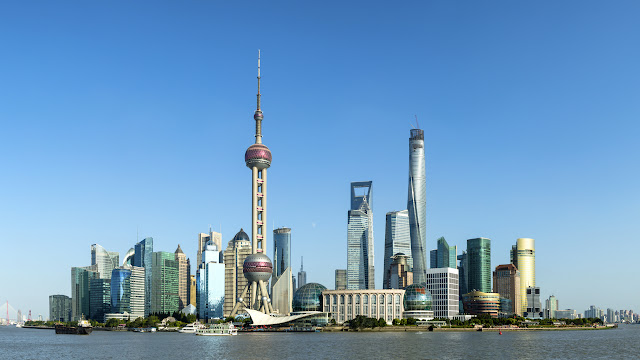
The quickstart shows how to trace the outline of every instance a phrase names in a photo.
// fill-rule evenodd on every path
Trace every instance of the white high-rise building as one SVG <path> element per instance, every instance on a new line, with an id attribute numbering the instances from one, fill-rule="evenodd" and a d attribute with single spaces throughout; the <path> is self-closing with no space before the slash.
<path id="1" fill-rule="evenodd" d="M 214 318 L 223 318 L 223 313 L 225 290 L 225 265 L 219 262 L 220 257 L 218 249 L 212 240 L 209 240 L 205 246 L 202 256 L 202 262 L 199 266 L 197 272 L 197 285 L 198 301 L 197 308 L 200 319 L 206 320 Z"/>
<path id="2" fill-rule="evenodd" d="M 374 274 L 374 249 L 372 199 L 372 181 L 367 181 L 363 182 L 351 182 L 351 208 L 348 212 L 347 247 L 347 290 L 375 289 Z"/>
<path id="3" fill-rule="evenodd" d="M 426 289 L 432 294 L 432 308 L 435 318 L 447 318 L 451 319 L 459 314 L 459 274 L 457 269 L 447 267 L 445 268 L 431 268 L 426 270 Z"/>
<path id="4" fill-rule="evenodd" d="M 110 252 L 100 245 L 94 243 L 91 247 L 91 265 L 97 266 L 98 276 L 101 279 L 110 279 L 111 277 L 112 270 L 119 266 L 119 252 Z"/>
<path id="5" fill-rule="evenodd" d="M 407 206 L 408 210 L 411 244 L 411 253 L 413 260 L 413 273 L 414 283 L 424 283 L 427 268 L 426 257 L 426 189 L 425 166 L 424 137 L 424 131 L 420 129 L 411 129 L 409 143 L 409 176 L 408 199 Z"/>

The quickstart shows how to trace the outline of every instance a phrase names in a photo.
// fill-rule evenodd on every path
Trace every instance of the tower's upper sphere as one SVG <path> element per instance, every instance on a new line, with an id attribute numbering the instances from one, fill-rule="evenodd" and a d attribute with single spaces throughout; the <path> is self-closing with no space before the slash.
<path id="1" fill-rule="evenodd" d="M 266 145 L 262 144 L 253 144 L 246 150 L 245 157 L 246 166 L 250 168 L 254 167 L 254 166 L 261 170 L 264 169 L 269 168 L 272 160 L 272 156 L 270 150 Z"/>
<path id="2" fill-rule="evenodd" d="M 261 280 L 267 282 L 271 276 L 273 271 L 272 264 L 268 256 L 262 253 L 258 253 L 247 256 L 243 264 L 243 272 L 246 279 L 250 282 L 257 282 Z"/>
<path id="3" fill-rule="evenodd" d="M 262 121 L 264 117 L 263 118 L 263 114 L 261 110 L 256 110 L 254 114 L 254 120 L 258 121 L 258 120 Z"/>

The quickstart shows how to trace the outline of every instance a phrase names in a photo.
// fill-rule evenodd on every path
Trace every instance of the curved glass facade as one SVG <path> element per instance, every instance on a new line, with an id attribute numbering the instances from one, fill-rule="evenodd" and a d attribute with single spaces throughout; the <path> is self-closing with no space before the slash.
<path id="1" fill-rule="evenodd" d="M 404 295 L 403 304 L 405 311 L 421 311 L 432 310 L 432 296 L 430 292 L 424 286 L 417 284 L 413 284 L 404 289 L 406 290 Z"/>
<path id="2" fill-rule="evenodd" d="M 516 267 L 520 273 L 520 295 L 521 299 L 520 301 L 521 313 L 524 313 L 527 309 L 527 305 L 528 301 L 526 295 L 526 289 L 529 287 L 535 287 L 535 240 L 530 238 L 518 238 L 515 246 L 513 246 L 511 257 L 512 258 L 512 262 Z"/>
<path id="3" fill-rule="evenodd" d="M 100 245 L 94 243 L 91 247 L 91 264 L 97 266 L 98 276 L 101 279 L 110 279 L 112 270 L 119 266 L 119 252 L 110 252 Z"/>
<path id="4" fill-rule="evenodd" d="M 118 313 L 131 312 L 130 305 L 130 297 L 131 293 L 130 286 L 131 270 L 127 269 L 113 269 L 111 277 L 111 313 Z"/>
<path id="5" fill-rule="evenodd" d="M 275 279 L 279 278 L 286 269 L 291 266 L 290 246 L 291 246 L 291 228 L 278 228 L 273 231 L 274 246 L 273 265 L 273 278 Z"/>
<path id="6" fill-rule="evenodd" d="M 409 225 L 411 245 L 411 254 L 413 262 L 413 279 L 414 283 L 424 283 L 426 280 L 426 234 L 425 230 L 426 216 L 426 191 L 425 168 L 424 137 L 424 131 L 420 129 L 411 129 L 409 143 L 409 177 L 408 200 L 407 204 L 409 219 Z"/>
<path id="7" fill-rule="evenodd" d="M 317 283 L 309 283 L 299 288 L 296 292 L 293 297 L 293 311 L 322 311 L 322 292 L 328 289 L 324 286 Z"/>

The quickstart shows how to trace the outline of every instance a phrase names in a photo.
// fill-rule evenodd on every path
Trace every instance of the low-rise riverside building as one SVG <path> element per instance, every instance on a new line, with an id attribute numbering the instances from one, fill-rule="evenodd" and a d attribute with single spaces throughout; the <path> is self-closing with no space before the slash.
<path id="1" fill-rule="evenodd" d="M 404 310 L 403 301 L 405 290 L 401 289 L 367 290 L 362 289 L 360 290 L 327 290 L 322 292 L 324 312 L 330 313 L 330 317 L 340 324 L 353 319 L 359 315 L 377 319 L 382 318 L 390 325 L 394 319 L 402 319 Z"/>
<path id="2" fill-rule="evenodd" d="M 465 314 L 476 315 L 481 315 L 486 314 L 497 318 L 500 304 L 500 295 L 497 293 L 487 293 L 475 290 L 463 295 L 463 305 Z"/>

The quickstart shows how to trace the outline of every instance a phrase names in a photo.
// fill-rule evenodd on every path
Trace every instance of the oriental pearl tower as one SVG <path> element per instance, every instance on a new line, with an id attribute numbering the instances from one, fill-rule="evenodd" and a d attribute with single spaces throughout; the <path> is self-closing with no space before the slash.
<path id="1" fill-rule="evenodd" d="M 243 264 L 243 273 L 248 282 L 237 301 L 230 315 L 234 317 L 241 308 L 248 308 L 270 314 L 273 310 L 266 285 L 272 274 L 272 262 L 266 254 L 267 194 L 267 170 L 270 166 L 272 158 L 269 148 L 262 143 L 262 126 L 263 114 L 261 108 L 260 77 L 260 50 L 258 56 L 258 81 L 257 108 L 254 114 L 254 118 L 256 125 L 255 142 L 245 151 L 245 162 L 247 167 L 252 170 L 252 254 L 247 256 Z M 250 298 L 246 299 L 247 294 L 250 294 Z"/>

